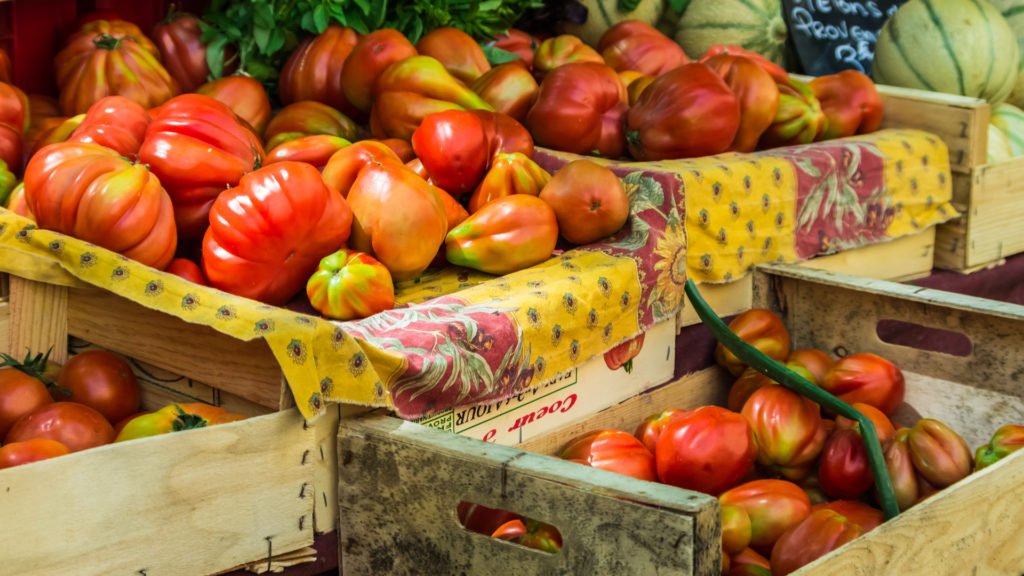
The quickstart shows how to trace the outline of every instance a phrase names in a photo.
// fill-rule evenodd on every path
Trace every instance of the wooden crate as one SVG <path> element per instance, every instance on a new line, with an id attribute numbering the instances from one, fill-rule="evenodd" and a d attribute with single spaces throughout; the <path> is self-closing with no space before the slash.
<path id="1" fill-rule="evenodd" d="M 718 575 L 720 558 L 720 530 L 717 501 L 706 495 L 631 479 L 546 457 L 579 433 L 605 427 L 632 430 L 644 416 L 668 408 L 724 402 L 730 378 L 717 367 L 709 367 L 667 386 L 637 396 L 581 422 L 513 448 L 489 445 L 376 414 L 343 421 L 339 429 L 339 458 L 341 462 L 341 561 L 346 574 L 416 574 L 426 564 L 441 572 L 498 573 L 512 566 L 521 574 L 589 573 Z M 1024 344 L 1024 308 L 887 282 L 853 278 L 791 265 L 757 270 L 754 280 L 754 303 L 782 313 L 798 347 L 873 352 L 885 355 L 903 368 L 908 382 L 907 402 L 895 419 L 906 424 L 920 414 L 943 420 L 963 434 L 973 448 L 983 443 L 1000 424 L 1024 421 L 1024 379 L 1019 351 Z M 1018 576 L 1024 568 L 1024 546 L 1020 545 L 1019 526 L 1024 525 L 1024 451 L 978 474 L 974 474 L 807 568 L 799 574 L 1002 574 Z M 566 542 L 561 554 L 547 555 L 466 531 L 458 525 L 454 510 L 462 499 L 514 511 L 555 524 Z M 962 358 L 882 342 L 876 333 L 879 320 L 897 320 L 962 333 L 972 341 L 972 353 Z"/>
<path id="2" fill-rule="evenodd" d="M 984 100 L 925 91 L 882 86 L 879 89 L 885 105 L 884 128 L 916 128 L 932 132 L 941 138 L 949 147 L 951 168 L 953 173 L 953 203 L 963 215 L 960 219 L 939 226 L 935 246 L 935 267 L 967 272 L 999 263 L 1004 258 L 1024 251 L 1024 190 L 1024 157 L 989 165 L 987 161 L 990 106 Z"/>
<path id="3" fill-rule="evenodd" d="M 8 297 L 8 279 L 6 274 L 0 273 L 0 353 L 10 353 L 9 342 L 10 321 L 9 320 L 10 315 Z"/>
<path id="4" fill-rule="evenodd" d="M 201 401 L 253 416 L 241 422 L 107 446 L 36 464 L 0 471 L 0 539 L 6 542 L 2 574 L 215 574 L 243 565 L 278 567 L 309 556 L 315 533 L 333 531 L 337 484 L 336 443 L 337 407 L 310 427 L 295 409 L 276 364 L 270 365 L 251 346 L 135 305 L 99 290 L 59 287 L 12 277 L 9 303 L 12 350 L 51 350 L 51 357 L 60 363 L 83 348 L 97 345 L 129 357 L 143 384 L 143 403 L 148 409 L 179 401 Z"/>

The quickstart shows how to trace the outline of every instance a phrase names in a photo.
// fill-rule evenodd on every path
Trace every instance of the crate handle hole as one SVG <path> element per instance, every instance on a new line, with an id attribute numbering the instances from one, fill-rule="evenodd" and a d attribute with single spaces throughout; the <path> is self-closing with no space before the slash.
<path id="1" fill-rule="evenodd" d="M 876 333 L 881 341 L 890 344 L 960 357 L 966 357 L 972 355 L 974 347 L 970 338 L 961 332 L 924 326 L 914 323 L 897 320 L 885 319 L 879 321 L 876 327 Z"/>
<path id="2" fill-rule="evenodd" d="M 523 548 L 527 548 L 550 554 L 559 553 L 562 547 L 562 536 L 557 527 L 541 521 L 532 519 L 511 511 L 491 508 L 468 501 L 461 501 L 457 507 L 457 519 L 463 529 L 490 537 L 497 540 L 502 540 Z"/>

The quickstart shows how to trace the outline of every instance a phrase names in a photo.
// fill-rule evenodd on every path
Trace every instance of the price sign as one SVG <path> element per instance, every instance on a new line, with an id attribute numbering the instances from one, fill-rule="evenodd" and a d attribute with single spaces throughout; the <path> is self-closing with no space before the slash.
<path id="1" fill-rule="evenodd" d="M 785 18 L 795 50 L 805 73 L 814 76 L 826 75 L 849 69 L 856 70 L 870 75 L 877 36 L 884 23 L 907 0 L 783 0 Z"/>

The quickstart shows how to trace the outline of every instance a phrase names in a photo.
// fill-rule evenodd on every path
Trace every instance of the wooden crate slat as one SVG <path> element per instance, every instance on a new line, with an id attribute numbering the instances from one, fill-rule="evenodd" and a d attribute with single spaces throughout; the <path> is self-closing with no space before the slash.
<path id="1" fill-rule="evenodd" d="M 33 353 L 49 351 L 51 360 L 60 363 L 66 362 L 68 356 L 67 340 L 68 336 L 68 289 L 61 286 L 39 283 L 12 276 L 10 280 L 10 348 L 14 356 L 21 357 L 29 350 Z"/>

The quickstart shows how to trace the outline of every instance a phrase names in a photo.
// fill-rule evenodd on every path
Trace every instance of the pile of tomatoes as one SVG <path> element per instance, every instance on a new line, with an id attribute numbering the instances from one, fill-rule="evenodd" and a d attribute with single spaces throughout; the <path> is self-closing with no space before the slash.
<path id="1" fill-rule="evenodd" d="M 823 412 L 818 405 L 744 365 L 720 344 L 715 352 L 718 363 L 737 378 L 730 390 L 726 407 L 671 408 L 645 418 L 632 433 L 613 429 L 595 430 L 569 441 L 558 453 L 560 458 L 644 480 L 659 482 L 719 497 L 722 517 L 723 574 L 730 576 L 779 576 L 790 573 L 880 525 L 885 519 L 875 504 L 874 480 L 858 422 Z M 876 429 L 901 512 L 1024 446 L 1024 425 L 1005 424 L 973 457 L 967 442 L 941 421 L 923 417 L 908 427 L 897 426 L 889 419 L 904 402 L 905 384 L 901 371 L 890 362 L 874 354 L 851 354 L 835 361 L 821 350 L 791 350 L 790 337 L 780 318 L 768 310 L 753 309 L 735 318 L 729 327 L 744 340 L 852 406 L 870 419 Z M 561 545 L 555 527 L 503 511 L 467 505 L 459 509 L 466 528 L 550 551 Z"/>
<path id="2" fill-rule="evenodd" d="M 242 417 L 205 404 L 173 404 L 152 412 L 141 412 L 141 391 L 137 380 L 128 363 L 119 356 L 103 350 L 90 350 L 76 355 L 62 366 L 49 361 L 46 354 L 29 355 L 22 362 L 4 354 L 0 372 L 0 468 L 6 468 L 34 462 L 117 442 L 238 420 Z"/>

